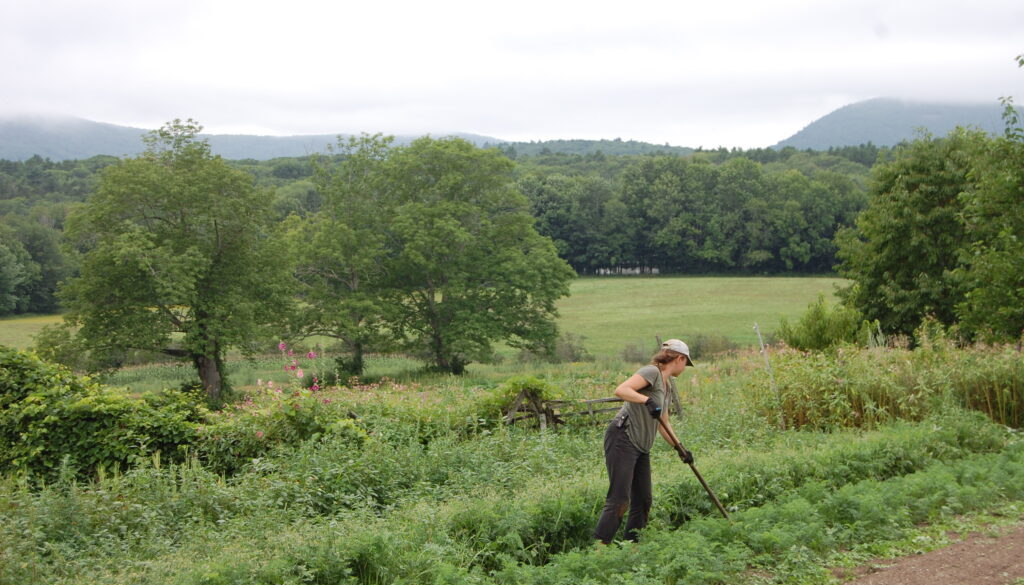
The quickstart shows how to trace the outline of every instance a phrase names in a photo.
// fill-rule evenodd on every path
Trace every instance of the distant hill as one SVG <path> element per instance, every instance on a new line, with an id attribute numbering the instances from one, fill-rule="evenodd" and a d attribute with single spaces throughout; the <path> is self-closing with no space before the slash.
<path id="1" fill-rule="evenodd" d="M 67 117 L 60 118 L 33 116 L 0 118 L 0 159 L 13 160 L 24 160 L 36 155 L 53 160 L 83 159 L 98 155 L 133 156 L 143 151 L 142 137 L 148 130 Z M 265 160 L 273 158 L 303 156 L 325 151 L 327 145 L 336 143 L 338 134 L 289 136 L 217 135 L 201 135 L 209 141 L 213 152 L 230 160 L 248 159 Z M 479 145 L 501 143 L 497 138 L 462 133 L 454 135 Z M 412 141 L 416 136 L 396 136 L 396 143 L 403 144 Z"/>
<path id="2" fill-rule="evenodd" d="M 904 101 L 886 98 L 879 98 L 859 102 L 842 107 L 813 122 L 792 136 L 776 144 L 773 148 L 794 147 L 798 149 L 826 150 L 830 147 L 853 146 L 869 143 L 879 146 L 891 146 L 918 136 L 917 129 L 924 128 L 935 136 L 943 136 L 957 126 L 973 126 L 994 134 L 1002 134 L 1004 126 L 1001 116 L 1003 107 L 997 103 L 983 104 L 921 102 Z"/>
<path id="3" fill-rule="evenodd" d="M 83 159 L 98 155 L 133 156 L 144 150 L 141 138 L 148 130 L 91 121 L 73 117 L 61 118 L 33 116 L 24 116 L 13 118 L 0 118 L 0 159 L 25 160 L 35 155 L 55 160 Z M 687 155 L 693 152 L 691 148 L 654 144 L 629 140 L 555 140 L 532 142 L 508 142 L 497 138 L 465 133 L 453 134 L 482 147 L 497 146 L 511 156 L 530 156 L 557 153 L 586 155 L 600 153 L 608 155 L 659 153 Z M 337 143 L 337 134 L 284 136 L 224 135 L 208 134 L 202 136 L 209 140 L 213 152 L 231 160 L 251 159 L 262 160 L 283 157 L 297 157 L 325 151 L 327 145 Z M 417 136 L 396 136 L 396 144 L 407 144 Z"/>
<path id="4" fill-rule="evenodd" d="M 693 148 L 665 144 L 661 145 L 630 140 L 613 139 L 592 140 L 574 139 L 572 140 L 556 140 L 521 142 L 507 142 L 496 144 L 489 144 L 485 146 L 497 146 L 511 156 L 533 156 L 557 153 L 586 155 L 601 153 L 607 155 L 629 155 L 658 153 L 665 154 L 688 155 L 694 152 Z"/>
<path id="5" fill-rule="evenodd" d="M 826 150 L 831 147 L 854 146 L 871 143 L 877 146 L 889 146 L 917 137 L 917 128 L 924 128 L 936 136 L 943 136 L 956 126 L 975 126 L 992 133 L 1003 133 L 1000 104 L 968 104 L 916 102 L 879 98 L 844 106 L 813 122 L 797 133 L 772 147 L 778 149 L 789 146 L 799 149 Z M 0 119 L 0 159 L 24 160 L 36 155 L 53 160 L 83 159 L 98 155 L 134 156 L 143 150 L 141 138 L 148 130 L 67 117 L 63 118 L 22 116 Z M 497 146 L 512 157 L 558 153 L 588 155 L 600 153 L 611 155 L 659 153 L 685 155 L 695 152 L 692 148 L 625 140 L 557 140 L 522 142 L 508 142 L 497 138 L 460 133 L 456 135 L 480 146 Z M 214 153 L 232 160 L 249 159 L 264 160 L 282 157 L 297 157 L 325 151 L 327 145 L 337 143 L 337 134 L 291 136 L 205 135 Z M 417 137 L 412 135 L 396 136 L 396 144 L 406 144 Z"/>
<path id="6" fill-rule="evenodd" d="M 145 130 L 89 121 L 84 119 L 31 116 L 20 116 L 0 119 L 0 159 L 13 160 L 24 160 L 36 155 L 53 160 L 83 159 L 102 154 L 118 156 L 139 153 L 142 149 L 141 137 Z"/>

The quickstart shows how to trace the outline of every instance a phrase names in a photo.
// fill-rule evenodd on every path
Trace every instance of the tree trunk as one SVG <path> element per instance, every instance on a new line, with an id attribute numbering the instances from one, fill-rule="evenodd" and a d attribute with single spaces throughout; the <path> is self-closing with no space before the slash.
<path id="1" fill-rule="evenodd" d="M 435 341 L 433 348 L 435 366 L 438 371 L 445 372 L 449 371 L 449 366 L 448 361 L 442 350 Z"/>
<path id="2" fill-rule="evenodd" d="M 223 380 L 220 365 L 220 360 L 217 356 L 197 355 L 193 355 L 193 361 L 201 382 L 206 392 L 208 400 L 211 405 L 220 405 L 223 399 L 222 389 L 223 385 Z"/>
<path id="3" fill-rule="evenodd" d="M 364 348 L 362 342 L 354 342 L 352 345 L 352 356 L 350 364 L 350 369 L 353 374 L 357 376 L 362 376 L 364 369 Z"/>
<path id="4" fill-rule="evenodd" d="M 451 355 L 439 348 L 435 353 L 435 364 L 438 371 L 449 373 L 457 375 L 461 375 L 465 373 L 466 361 L 461 357 L 457 355 Z"/>

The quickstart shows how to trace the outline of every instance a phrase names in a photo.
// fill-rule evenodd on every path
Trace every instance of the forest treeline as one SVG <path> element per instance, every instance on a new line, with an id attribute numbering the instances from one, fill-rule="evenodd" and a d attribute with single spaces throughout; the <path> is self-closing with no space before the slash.
<path id="1" fill-rule="evenodd" d="M 601 141 L 590 146 L 619 146 L 626 153 L 566 152 L 574 143 L 568 140 L 563 151 L 552 151 L 553 144 L 528 155 L 506 146 L 501 153 L 513 160 L 517 187 L 527 196 L 540 233 L 552 239 L 560 255 L 581 275 L 628 270 L 668 273 L 830 273 L 836 261 L 833 237 L 839 227 L 849 226 L 866 204 L 866 186 L 871 165 L 889 152 L 869 144 L 819 151 L 789 149 L 737 149 L 697 150 L 687 154 L 649 148 L 628 150 L 632 142 Z M 60 309 L 55 293 L 58 283 L 77 272 L 76 260 L 61 243 L 68 210 L 84 203 L 95 190 L 102 170 L 118 161 L 117 157 L 99 156 L 81 160 L 53 161 L 36 156 L 24 161 L 0 161 L 0 314 L 51 313 Z M 249 173 L 257 188 L 271 193 L 273 222 L 281 222 L 290 215 L 307 216 L 320 210 L 325 200 L 313 177 L 316 164 L 335 164 L 344 154 L 313 157 L 228 161 L 231 166 Z"/>

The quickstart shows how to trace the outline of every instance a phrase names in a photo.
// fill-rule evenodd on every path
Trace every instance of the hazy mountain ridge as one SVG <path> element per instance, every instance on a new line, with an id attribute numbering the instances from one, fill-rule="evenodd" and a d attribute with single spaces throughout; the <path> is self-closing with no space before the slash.
<path id="1" fill-rule="evenodd" d="M 831 147 L 854 146 L 871 143 L 877 146 L 891 146 L 918 136 L 922 127 L 935 136 L 943 136 L 956 126 L 974 126 L 995 134 L 1003 133 L 1002 106 L 997 103 L 976 104 L 904 101 L 886 98 L 878 98 L 844 106 L 812 122 L 796 134 L 777 143 L 773 148 L 793 147 L 799 149 L 826 150 Z M 53 160 L 85 159 L 97 155 L 134 156 L 143 150 L 142 137 L 148 130 L 67 117 L 20 116 L 0 119 L 0 160 L 24 160 L 36 155 Z M 694 150 L 684 146 L 661 145 L 631 140 L 558 140 L 515 142 L 474 134 L 452 133 L 479 146 L 498 146 L 514 157 L 552 153 L 581 154 L 603 153 L 607 155 L 660 153 L 686 155 Z M 213 152 L 231 160 L 249 159 L 264 160 L 282 157 L 296 157 L 325 152 L 328 145 L 336 144 L 339 134 L 272 136 L 206 134 Z M 396 136 L 396 144 L 407 144 L 418 136 Z"/>
<path id="2" fill-rule="evenodd" d="M 870 143 L 880 146 L 892 146 L 906 140 L 912 140 L 920 136 L 920 129 L 924 129 L 934 136 L 943 136 L 957 126 L 972 126 L 994 134 L 1001 134 L 1005 128 L 1002 118 L 1003 106 L 997 103 L 955 103 L 907 101 L 888 98 L 877 98 L 844 106 L 816 120 L 792 136 L 776 144 L 773 148 L 793 147 L 799 149 L 826 150 L 830 147 L 853 146 Z"/>
<path id="3" fill-rule="evenodd" d="M 562 139 L 541 141 L 521 142 L 508 142 L 484 145 L 498 147 L 514 158 L 518 156 L 534 156 L 555 153 L 585 155 L 601 153 L 606 155 L 665 154 L 688 155 L 694 152 L 694 148 L 665 144 L 661 145 L 632 140 L 624 140 L 618 138 L 610 140 Z"/>
<path id="4" fill-rule="evenodd" d="M 145 149 L 141 138 L 150 130 L 66 117 L 19 116 L 0 119 L 0 159 L 13 160 L 24 160 L 36 155 L 53 160 L 84 159 L 97 155 L 134 156 Z M 264 160 L 282 157 L 296 157 L 325 152 L 328 146 L 337 143 L 339 135 L 347 135 L 339 134 L 272 136 L 221 134 L 201 134 L 209 143 L 214 153 L 231 160 L 248 159 Z M 457 136 L 478 145 L 504 143 L 501 139 L 466 133 L 432 134 L 436 136 Z M 419 136 L 405 135 L 394 138 L 397 144 L 407 144 Z"/>

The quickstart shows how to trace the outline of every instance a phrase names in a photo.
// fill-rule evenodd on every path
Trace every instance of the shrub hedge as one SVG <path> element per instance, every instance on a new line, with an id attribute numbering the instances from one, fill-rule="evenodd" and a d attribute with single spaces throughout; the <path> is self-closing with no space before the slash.
<path id="1" fill-rule="evenodd" d="M 54 477 L 62 466 L 69 466 L 87 474 L 115 469 L 126 469 L 142 460 L 149 460 L 157 453 L 167 461 L 182 461 L 187 445 L 193 440 L 203 410 L 185 395 L 170 393 L 134 397 L 120 390 L 106 387 L 76 376 L 62 366 L 44 362 L 33 354 L 0 346 L 0 472 L 25 474 L 45 479 Z"/>

